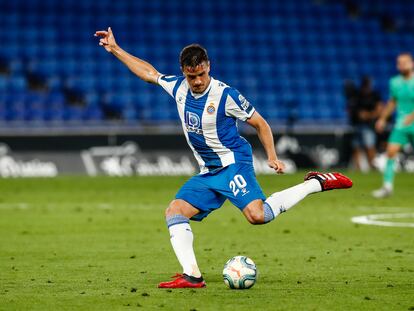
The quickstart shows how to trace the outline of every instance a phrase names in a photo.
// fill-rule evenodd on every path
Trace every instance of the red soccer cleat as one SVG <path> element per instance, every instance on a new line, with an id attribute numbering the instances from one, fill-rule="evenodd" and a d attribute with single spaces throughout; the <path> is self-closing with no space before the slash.
<path id="1" fill-rule="evenodd" d="M 198 278 L 184 274 L 179 274 L 177 273 L 176 275 L 171 278 L 175 278 L 175 280 L 167 282 L 163 282 L 159 283 L 158 288 L 201 288 L 206 286 L 206 284 L 202 277 Z"/>
<path id="2" fill-rule="evenodd" d="M 337 172 L 327 173 L 314 172 L 310 172 L 305 175 L 304 180 L 316 179 L 320 182 L 322 189 L 322 191 L 326 191 L 336 189 L 342 189 L 351 188 L 353 184 L 352 180 L 342 174 Z"/>

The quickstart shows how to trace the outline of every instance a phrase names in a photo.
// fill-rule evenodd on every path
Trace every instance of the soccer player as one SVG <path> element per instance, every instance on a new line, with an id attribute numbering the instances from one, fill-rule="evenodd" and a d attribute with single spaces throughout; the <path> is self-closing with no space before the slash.
<path id="1" fill-rule="evenodd" d="M 204 287 L 205 283 L 198 267 L 193 248 L 193 235 L 189 220 L 200 221 L 223 204 L 227 198 L 241 211 L 251 224 L 264 224 L 273 220 L 281 213 L 289 209 L 309 194 L 332 189 L 348 188 L 352 186 L 352 180 L 341 174 L 312 172 L 307 174 L 303 183 L 265 197 L 256 179 L 252 163 L 252 150 L 250 144 L 238 133 L 237 120 L 245 121 L 256 130 L 268 157 L 268 165 L 278 173 L 282 173 L 285 167 L 283 162 L 278 159 L 275 150 L 272 132 L 268 124 L 247 100 L 236 90 L 210 76 L 210 63 L 205 49 L 196 43 L 182 49 L 180 56 L 180 63 L 183 76 L 168 76 L 160 74 L 152 65 L 127 53 L 117 45 L 111 27 L 106 31 L 96 31 L 95 36 L 101 37 L 99 44 L 125 64 L 131 71 L 144 81 L 160 85 L 176 102 L 185 137 L 200 167 L 200 174 L 192 177 L 183 185 L 169 205 L 165 213 L 172 246 L 183 270 L 183 274 L 177 274 L 172 281 L 160 283 L 157 287 L 166 288 Z"/>
<path id="2" fill-rule="evenodd" d="M 397 60 L 397 68 L 400 74 L 390 79 L 390 99 L 387 104 L 376 124 L 376 130 L 381 133 L 384 129 L 388 119 L 396 109 L 397 112 L 395 125 L 388 140 L 388 144 L 386 152 L 387 156 L 386 166 L 384 171 L 383 180 L 383 185 L 380 189 L 373 191 L 372 195 L 376 198 L 384 198 L 390 196 L 393 192 L 394 177 L 395 173 L 394 170 L 395 158 L 403 145 L 414 142 L 414 76 L 413 71 L 414 67 L 413 58 L 411 54 L 405 52 L 398 55 Z"/>

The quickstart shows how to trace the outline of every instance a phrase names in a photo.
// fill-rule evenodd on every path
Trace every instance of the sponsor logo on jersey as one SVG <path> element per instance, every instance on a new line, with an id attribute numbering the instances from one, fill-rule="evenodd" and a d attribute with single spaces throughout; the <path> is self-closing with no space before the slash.
<path id="1" fill-rule="evenodd" d="M 238 97 L 239 100 L 241 104 L 241 108 L 244 110 L 247 110 L 249 108 L 250 104 L 245 97 L 240 94 Z"/>
<path id="2" fill-rule="evenodd" d="M 202 134 L 203 132 L 201 128 L 200 129 L 201 125 L 200 117 L 195 113 L 188 111 L 187 110 L 186 117 L 186 130 L 189 132 L 193 132 L 197 134 Z"/>
<path id="3" fill-rule="evenodd" d="M 207 108 L 207 112 L 210 114 L 214 114 L 215 110 L 216 110 L 214 104 L 215 103 L 210 103 Z"/>

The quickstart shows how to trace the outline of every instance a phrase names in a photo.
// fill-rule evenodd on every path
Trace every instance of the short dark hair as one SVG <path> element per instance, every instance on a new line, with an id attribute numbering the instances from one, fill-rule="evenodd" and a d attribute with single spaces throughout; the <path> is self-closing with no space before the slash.
<path id="1" fill-rule="evenodd" d="M 192 44 L 183 48 L 180 54 L 180 62 L 181 68 L 187 67 L 195 67 L 199 65 L 203 62 L 209 62 L 207 51 L 205 48 L 198 44 Z"/>

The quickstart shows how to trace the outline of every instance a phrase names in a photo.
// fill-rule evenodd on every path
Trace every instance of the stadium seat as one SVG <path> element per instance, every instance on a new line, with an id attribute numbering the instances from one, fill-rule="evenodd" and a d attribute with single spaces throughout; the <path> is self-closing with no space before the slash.
<path id="1" fill-rule="evenodd" d="M 151 62 L 161 73 L 180 74 L 177 56 L 184 45 L 197 41 L 208 48 L 212 64 L 212 75 L 237 88 L 269 119 L 286 120 L 292 117 L 292 109 L 286 105 L 293 100 L 297 105 L 295 116 L 300 120 L 322 120 L 333 123 L 346 119 L 345 100 L 342 94 L 343 80 L 348 79 L 358 80 L 361 75 L 369 74 L 374 77 L 382 97 L 387 98 L 388 79 L 394 72 L 394 57 L 400 50 L 411 50 L 414 45 L 414 37 L 403 32 L 386 33 L 382 31 L 380 19 L 375 17 L 386 13 L 394 18 L 400 27 L 410 27 L 414 4 L 403 0 L 385 1 L 368 0 L 359 3 L 362 14 L 360 19 L 349 19 L 343 1 L 315 2 L 310 0 L 278 1 L 206 1 L 199 3 L 188 2 L 184 7 L 179 0 L 165 1 L 160 0 L 131 2 L 124 0 L 115 2 L 106 0 L 98 2 L 91 0 L 79 1 L 61 0 L 57 6 L 54 0 L 17 0 L 3 3 L 0 18 L 8 31 L 0 31 L 0 40 L 9 44 L 0 53 L 0 59 L 7 63 L 9 73 L 0 76 L 0 99 L 10 95 L 14 99 L 21 98 L 10 108 L 0 109 L 0 120 L 101 120 L 105 118 L 104 109 L 109 107 L 116 110 L 125 121 L 169 121 L 177 119 L 174 103 L 161 88 L 145 84 L 99 47 L 93 35 L 95 30 L 112 26 L 119 44 L 131 53 Z M 47 81 L 47 90 L 40 102 L 16 95 L 33 92 L 26 73 L 33 73 Z M 87 108 L 70 107 L 64 94 L 69 90 L 82 98 Z M 192 12 L 199 9 L 205 13 L 202 24 Z"/>

